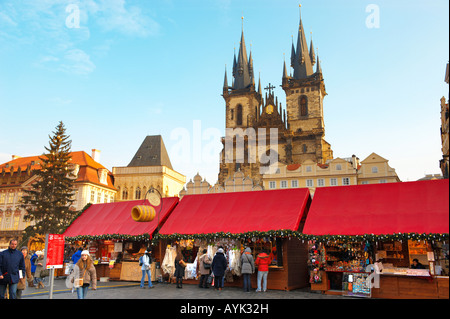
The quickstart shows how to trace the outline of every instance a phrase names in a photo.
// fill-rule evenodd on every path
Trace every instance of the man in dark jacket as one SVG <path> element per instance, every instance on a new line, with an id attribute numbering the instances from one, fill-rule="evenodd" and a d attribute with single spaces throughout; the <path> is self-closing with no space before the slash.
<path id="1" fill-rule="evenodd" d="M 16 249 L 17 245 L 17 240 L 14 239 L 9 242 L 9 248 L 5 250 L 0 253 L 0 299 L 5 299 L 6 286 L 9 285 L 9 299 L 16 299 L 17 286 L 20 278 L 25 276 L 25 264 L 24 257 L 22 253 Z M 22 271 L 20 276 L 19 271 Z"/>
<path id="2" fill-rule="evenodd" d="M 224 254 L 223 248 L 219 248 L 216 254 L 213 259 L 213 261 L 211 265 L 212 271 L 214 275 L 214 285 L 216 289 L 221 290 L 222 290 L 223 286 L 223 280 L 222 280 L 226 270 L 227 266 L 227 260 Z"/>

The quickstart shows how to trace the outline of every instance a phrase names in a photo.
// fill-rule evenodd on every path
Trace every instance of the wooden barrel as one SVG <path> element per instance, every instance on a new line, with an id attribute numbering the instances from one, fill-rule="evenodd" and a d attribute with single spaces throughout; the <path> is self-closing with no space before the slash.
<path id="1" fill-rule="evenodd" d="M 138 222 L 148 222 L 152 221 L 155 217 L 156 213 L 155 214 L 155 209 L 151 206 L 142 205 L 138 205 L 138 206 L 133 207 L 131 213 L 133 219 Z"/>

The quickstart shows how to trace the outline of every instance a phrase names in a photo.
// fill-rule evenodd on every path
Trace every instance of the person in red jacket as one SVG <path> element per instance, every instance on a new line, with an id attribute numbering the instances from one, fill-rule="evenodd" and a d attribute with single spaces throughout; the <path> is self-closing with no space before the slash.
<path id="1" fill-rule="evenodd" d="M 261 292 L 261 281 L 263 282 L 262 289 L 265 293 L 267 289 L 267 278 L 269 269 L 268 265 L 269 266 L 272 260 L 270 256 L 267 254 L 266 250 L 263 250 L 257 257 L 255 264 L 258 268 L 257 283 L 257 292 Z"/>

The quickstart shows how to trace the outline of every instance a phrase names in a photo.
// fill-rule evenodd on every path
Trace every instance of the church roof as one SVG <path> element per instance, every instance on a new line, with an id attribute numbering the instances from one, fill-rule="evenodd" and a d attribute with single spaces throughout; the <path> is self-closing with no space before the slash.
<path id="1" fill-rule="evenodd" d="M 138 150 L 127 167 L 152 166 L 165 166 L 173 170 L 168 153 L 166 149 L 161 135 L 155 135 L 153 136 L 146 136 L 146 137 Z"/>

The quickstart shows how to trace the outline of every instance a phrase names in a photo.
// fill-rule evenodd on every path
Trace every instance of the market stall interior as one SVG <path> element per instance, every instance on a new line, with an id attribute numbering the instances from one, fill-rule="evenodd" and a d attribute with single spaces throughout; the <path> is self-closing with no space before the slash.
<path id="1" fill-rule="evenodd" d="M 197 261 L 204 248 L 212 259 L 219 247 L 223 248 L 227 257 L 229 266 L 225 274 L 226 285 L 233 286 L 242 286 L 240 259 L 243 249 L 249 247 L 255 261 L 259 253 L 266 251 L 271 260 L 269 268 L 268 289 L 276 289 L 287 290 L 308 286 L 307 257 L 307 243 L 291 236 L 293 232 L 301 231 L 311 200 L 309 189 L 287 189 L 283 190 L 259 191 L 196 195 L 185 195 L 160 230 L 159 234 L 155 236 L 155 241 L 159 242 L 162 247 L 166 247 L 166 253 L 161 266 L 164 274 L 168 277 L 173 276 L 175 255 L 180 254 L 187 263 L 185 278 L 191 283 L 198 283 Z M 256 288 L 256 272 L 252 277 L 252 286 Z"/>
<path id="2" fill-rule="evenodd" d="M 325 293 L 380 298 L 449 298 L 448 290 L 449 274 L 449 187 L 448 180 L 432 180 L 426 181 L 352 186 L 340 188 L 328 187 L 317 189 L 305 225 L 303 235 L 309 238 L 308 245 L 311 289 Z M 378 281 L 376 286 L 371 278 L 375 276 Z M 370 278 L 370 280 L 360 280 L 360 277 Z"/>

